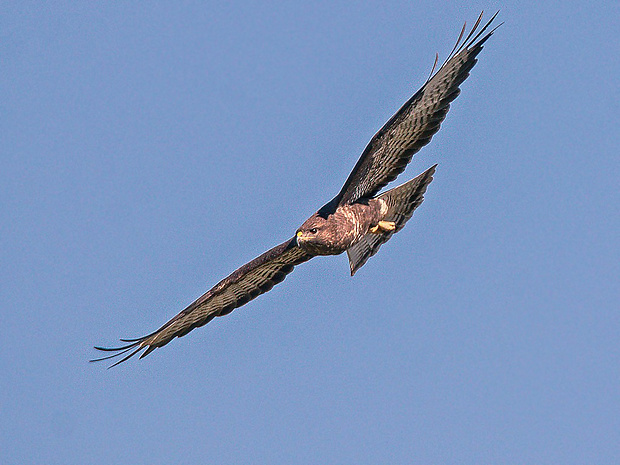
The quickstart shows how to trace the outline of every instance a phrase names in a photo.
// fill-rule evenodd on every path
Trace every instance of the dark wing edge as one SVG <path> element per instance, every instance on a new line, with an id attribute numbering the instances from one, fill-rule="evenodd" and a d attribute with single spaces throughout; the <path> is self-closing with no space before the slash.
<path id="1" fill-rule="evenodd" d="M 465 81 L 477 61 L 476 57 L 482 49 L 484 44 L 502 23 L 489 30 L 499 11 L 478 31 L 483 16 L 482 12 L 466 38 L 462 41 L 466 28 L 465 24 L 453 49 L 437 72 L 433 74 L 437 61 L 437 57 L 431 74 L 421 89 L 416 92 L 387 122 L 373 137 L 363 152 L 338 195 L 323 208 L 334 209 L 340 205 L 353 203 L 361 198 L 370 198 L 377 194 L 379 190 L 397 177 L 406 167 L 415 153 L 425 146 L 438 131 L 450 107 L 450 103 L 460 94 L 459 86 Z"/>
<path id="2" fill-rule="evenodd" d="M 271 249 L 238 269 L 224 279 L 153 333 L 136 339 L 120 339 L 128 344 L 118 347 L 94 347 L 98 350 L 113 353 L 107 356 L 90 360 L 92 362 L 102 361 L 125 355 L 122 359 L 110 366 L 111 368 L 127 360 L 142 350 L 141 359 L 157 348 L 162 347 L 176 337 L 181 337 L 198 327 L 205 325 L 216 317 L 225 315 L 271 289 L 275 285 L 283 281 L 295 266 L 313 258 L 297 246 L 296 237 Z"/>

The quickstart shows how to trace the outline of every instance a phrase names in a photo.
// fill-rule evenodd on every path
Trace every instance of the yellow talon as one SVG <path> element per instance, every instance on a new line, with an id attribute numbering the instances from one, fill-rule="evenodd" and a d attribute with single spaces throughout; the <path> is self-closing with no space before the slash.
<path id="1" fill-rule="evenodd" d="M 393 231 L 395 228 L 396 227 L 395 222 L 391 221 L 380 221 L 378 225 L 384 230 L 387 231 Z"/>
<path id="2" fill-rule="evenodd" d="M 395 226 L 396 228 L 395 222 L 390 221 L 386 221 L 380 220 L 377 225 L 371 228 L 370 228 L 369 232 L 376 234 L 378 234 L 382 232 L 387 232 L 395 230 Z"/>

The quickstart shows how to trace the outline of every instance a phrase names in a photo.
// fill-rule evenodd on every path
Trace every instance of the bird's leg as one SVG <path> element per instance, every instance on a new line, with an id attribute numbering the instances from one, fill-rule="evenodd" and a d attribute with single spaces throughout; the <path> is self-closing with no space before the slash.
<path id="1" fill-rule="evenodd" d="M 386 221 L 380 220 L 377 225 L 371 228 L 370 228 L 369 232 L 376 234 L 379 234 L 383 232 L 387 232 L 395 230 L 395 222 L 391 221 Z"/>

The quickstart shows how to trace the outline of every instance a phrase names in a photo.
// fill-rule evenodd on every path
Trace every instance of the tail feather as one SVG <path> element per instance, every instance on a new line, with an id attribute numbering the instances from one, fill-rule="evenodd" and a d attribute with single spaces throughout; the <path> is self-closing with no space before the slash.
<path id="1" fill-rule="evenodd" d="M 378 234 L 368 233 L 358 242 L 347 250 L 350 266 L 351 275 L 353 276 L 357 270 L 363 266 L 369 258 L 375 254 L 383 243 L 387 242 L 392 236 L 403 228 L 405 224 L 412 216 L 415 209 L 423 202 L 426 189 L 432 180 L 437 165 L 433 165 L 428 170 L 402 185 L 385 192 L 377 197 L 385 201 L 388 207 L 388 211 L 383 219 L 395 223 L 395 229 L 391 231 L 384 231 Z"/>

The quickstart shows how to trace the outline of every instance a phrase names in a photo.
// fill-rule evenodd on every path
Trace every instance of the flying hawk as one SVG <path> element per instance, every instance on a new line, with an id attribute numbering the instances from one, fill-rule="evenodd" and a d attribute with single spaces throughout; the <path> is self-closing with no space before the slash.
<path id="1" fill-rule="evenodd" d="M 497 28 L 490 28 L 498 12 L 480 29 L 482 13 L 464 40 L 465 24 L 462 29 L 456 44 L 446 60 L 433 75 L 438 59 L 425 83 L 372 138 L 339 193 L 298 228 L 294 237 L 266 252 L 238 269 L 224 279 L 153 333 L 136 339 L 120 339 L 126 344 L 119 347 L 94 347 L 113 354 L 93 360 L 98 361 L 125 355 L 112 366 L 122 363 L 142 350 L 141 358 L 175 338 L 183 336 L 195 328 L 205 325 L 216 317 L 223 316 L 269 290 L 284 279 L 296 266 L 318 255 L 335 255 L 348 252 L 351 276 L 396 233 L 401 230 L 423 200 L 427 188 L 432 180 L 436 165 L 406 183 L 380 194 L 380 190 L 401 173 L 417 151 L 427 144 L 438 130 L 448 111 L 451 103 L 460 93 L 459 87 L 469 75 L 484 44 Z"/>

